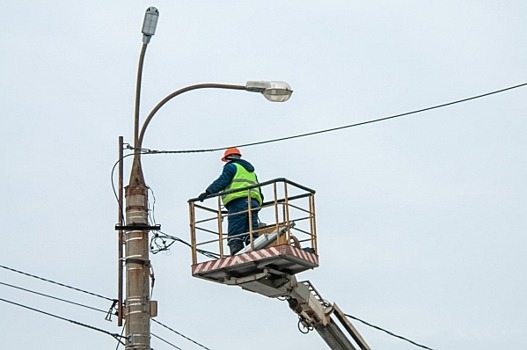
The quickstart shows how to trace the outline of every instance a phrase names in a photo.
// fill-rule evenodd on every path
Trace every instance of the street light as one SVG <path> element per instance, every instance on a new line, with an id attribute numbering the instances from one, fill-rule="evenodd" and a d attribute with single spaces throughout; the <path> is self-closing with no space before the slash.
<path id="1" fill-rule="evenodd" d="M 155 33 L 157 25 L 159 15 L 159 11 L 154 7 L 150 7 L 146 10 L 145 14 L 142 31 L 143 35 L 143 43 L 148 44 L 150 40 L 150 39 Z"/>
<path id="2" fill-rule="evenodd" d="M 269 101 L 276 102 L 284 102 L 288 100 L 293 92 L 291 88 L 288 84 L 284 82 L 274 81 L 269 82 L 265 81 L 249 81 L 246 85 L 247 90 L 250 91 L 261 92 Z"/>
<path id="3" fill-rule="evenodd" d="M 123 230 L 125 250 L 124 263 L 126 270 L 126 301 L 124 310 L 119 309 L 120 314 L 124 313 L 126 325 L 126 350 L 150 350 L 150 318 L 157 315 L 157 303 L 150 300 L 150 273 L 151 267 L 149 257 L 149 231 L 154 230 L 160 230 L 160 225 L 150 226 L 148 220 L 148 188 L 145 182 L 141 164 L 141 150 L 144 136 L 148 125 L 161 107 L 176 96 L 189 91 L 208 88 L 238 90 L 262 93 L 265 98 L 273 102 L 285 102 L 291 97 L 292 90 L 288 84 L 283 82 L 250 81 L 243 85 L 216 83 L 204 83 L 192 85 L 182 88 L 168 95 L 155 106 L 145 120 L 139 133 L 139 105 L 141 86 L 142 69 L 146 47 L 155 32 L 155 28 L 159 14 L 156 8 L 149 8 L 146 13 L 143 28 L 143 46 L 141 51 L 137 78 L 134 123 L 134 157 L 128 186 L 125 189 L 126 193 L 125 226 L 119 226 L 119 230 Z"/>
<path id="4" fill-rule="evenodd" d="M 154 116 L 162 106 L 175 97 L 183 93 L 198 89 L 213 88 L 218 89 L 241 90 L 252 92 L 260 92 L 267 99 L 272 102 L 284 102 L 289 99 L 293 91 L 289 85 L 285 82 L 267 81 L 248 81 L 246 85 L 242 85 L 219 83 L 202 83 L 188 86 L 180 89 L 172 93 L 167 96 L 157 104 L 146 118 L 139 134 L 138 141 L 136 146 L 137 150 L 141 151 L 144 135 L 147 127 Z"/>
<path id="5" fill-rule="evenodd" d="M 146 49 L 149 43 L 151 38 L 155 33 L 159 16 L 159 11 L 154 7 L 150 7 L 146 10 L 144 18 L 142 30 L 143 36 L 143 43 L 140 55 L 139 60 L 136 84 L 135 112 L 134 125 L 134 147 L 136 148 L 137 144 L 138 134 L 137 135 L 139 124 L 140 96 L 141 90 L 142 74 Z"/>

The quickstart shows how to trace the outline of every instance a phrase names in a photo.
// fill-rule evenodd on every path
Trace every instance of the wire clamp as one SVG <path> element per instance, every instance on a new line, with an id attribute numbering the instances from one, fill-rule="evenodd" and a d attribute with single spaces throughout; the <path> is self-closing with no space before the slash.
<path id="1" fill-rule="evenodd" d="M 117 315 L 117 308 L 118 300 L 114 299 L 111 306 L 110 307 L 106 315 L 105 320 L 111 322 L 112 320 L 112 315 Z"/>

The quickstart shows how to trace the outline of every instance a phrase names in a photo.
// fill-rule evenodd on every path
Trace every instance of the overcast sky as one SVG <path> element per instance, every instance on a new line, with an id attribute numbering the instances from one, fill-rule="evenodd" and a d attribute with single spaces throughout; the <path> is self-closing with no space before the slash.
<path id="1" fill-rule="evenodd" d="M 144 147 L 162 150 L 201 149 L 244 144 L 352 124 L 444 103 L 527 82 L 526 1 L 392 1 L 156 1 L 6 1 L 0 27 L 0 90 L 3 198 L 0 205 L 3 224 L 0 264 L 113 299 L 117 296 L 117 204 L 112 190 L 111 171 L 118 157 L 118 135 L 132 143 L 135 81 L 142 36 L 140 32 L 145 9 L 155 5 L 160 11 L 159 25 L 146 53 L 141 100 L 142 119 L 164 96 L 191 83 L 210 82 L 243 84 L 249 80 L 283 80 L 295 90 L 288 103 L 271 104 L 260 96 L 237 91 L 197 91 L 175 98 L 156 115 L 145 136 Z M 464 103 L 410 116 L 309 137 L 243 148 L 243 157 L 253 163 L 261 181 L 283 176 L 316 190 L 320 267 L 300 274 L 298 280 L 310 280 L 326 300 L 337 303 L 344 312 L 434 349 L 526 349 L 527 168 L 525 160 L 527 120 L 527 87 Z M 191 277 L 190 248 L 176 242 L 168 254 L 151 255 L 156 281 L 152 297 L 159 302 L 159 321 L 210 349 L 327 349 L 316 331 L 304 336 L 297 329 L 297 317 L 283 301 Z M 104 313 L 39 296 L 13 287 L 24 288 L 105 310 L 112 302 L 0 268 L 0 341 L 2 349 L 115 349 L 118 343 L 108 335 L 5 302 L 11 301 L 114 333 L 122 332 L 115 322 L 106 322 Z M 155 218 L 166 233 L 190 242 L 187 200 L 197 196 L 221 171 L 220 152 L 144 156 L 143 161 L 146 182 L 155 194 Z M 413 345 L 353 320 L 372 349 L 418 349 Z M 154 323 L 152 332 L 184 350 L 201 348 Z M 174 348 L 154 337 L 152 347 L 157 350 Z M 128 177 L 130 165 L 129 157 L 124 166 Z"/>

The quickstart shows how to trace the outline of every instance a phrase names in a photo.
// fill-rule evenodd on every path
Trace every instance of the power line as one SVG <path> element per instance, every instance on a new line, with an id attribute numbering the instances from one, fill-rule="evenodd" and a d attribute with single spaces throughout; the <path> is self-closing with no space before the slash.
<path id="1" fill-rule="evenodd" d="M 96 293 L 91 292 L 75 287 L 61 283 L 48 279 L 38 276 L 25 272 L 8 267 L 0 264 L 0 268 L 2 268 L 20 274 L 47 282 L 80 292 L 93 296 L 111 301 L 115 301 L 115 299 L 109 298 Z"/>
<path id="2" fill-rule="evenodd" d="M 134 156 L 134 152 L 123 156 L 115 162 L 112 168 L 111 173 L 111 183 L 113 192 L 116 199 L 119 204 L 119 200 L 115 186 L 114 179 L 114 175 L 116 167 L 126 158 L 132 156 Z M 132 147 L 128 144 L 126 144 L 128 149 L 129 149 Z M 124 208 L 120 207 L 121 211 Z M 142 154 L 144 153 L 140 152 L 138 153 Z M 122 217 L 122 218 L 124 222 L 124 217 Z"/>
<path id="3" fill-rule="evenodd" d="M 96 311 L 104 313 L 108 313 L 108 311 L 96 308 L 86 305 L 71 301 L 57 297 L 43 293 L 42 293 L 28 289 L 21 287 L 2 282 L 0 282 L 1 285 L 7 286 L 16 289 L 35 294 L 41 296 L 49 298 L 60 301 L 74 305 L 82 307 Z"/>
<path id="4" fill-rule="evenodd" d="M 356 127 L 368 124 L 375 123 L 411 115 L 462 103 L 515 89 L 522 87 L 527 86 L 527 82 L 516 85 L 469 97 L 420 109 L 366 121 L 342 126 L 336 127 L 310 132 L 289 136 L 267 140 L 237 145 L 236 147 L 247 147 L 271 143 L 283 141 L 310 136 Z M 185 153 L 195 153 L 212 152 L 224 150 L 232 146 L 222 147 L 206 149 L 174 150 L 153 150 L 144 148 L 140 150 L 142 154 L 162 154 Z M 133 147 L 129 146 L 127 148 L 133 150 Z"/>
<path id="5" fill-rule="evenodd" d="M 516 85 L 469 97 L 416 110 L 357 123 L 310 132 L 304 133 L 278 138 L 260 141 L 237 145 L 234 147 L 247 147 L 278 142 L 321 134 L 346 129 L 393 119 L 424 112 L 478 99 L 492 95 L 527 86 L 527 82 Z M 220 147 L 205 149 L 173 150 L 158 150 L 143 148 L 137 153 L 142 155 L 161 154 L 201 153 L 210 152 L 214 152 L 224 150 L 233 146 L 229 146 L 225 147 Z M 111 173 L 111 181 L 113 192 L 118 202 L 114 181 L 114 173 L 116 166 L 126 158 L 134 155 L 136 152 L 122 156 L 113 166 Z M 127 143 L 126 148 L 133 151 L 134 147 Z"/>
<path id="6" fill-rule="evenodd" d="M 173 347 L 177 349 L 182 350 L 181 348 L 175 345 L 160 337 L 153 333 L 151 333 L 151 337 L 152 336 L 160 340 Z"/>
<path id="7" fill-rule="evenodd" d="M 361 122 L 342 126 L 304 133 L 278 138 L 260 141 L 237 145 L 234 147 L 247 147 L 283 141 L 310 136 L 356 127 L 364 125 L 388 120 L 441 108 L 478 99 L 492 95 L 527 86 L 527 82 L 512 86 L 473 96 L 416 110 Z M 156 150 L 143 148 L 137 153 L 142 155 L 159 154 L 202 153 L 220 151 L 233 146 L 228 146 L 226 147 L 220 147 L 205 149 L 173 150 Z M 113 165 L 111 173 L 111 182 L 114 194 L 117 200 L 118 200 L 113 179 L 116 166 L 126 158 L 135 154 L 135 152 L 122 157 Z M 125 147 L 129 150 L 134 150 L 133 146 L 127 143 Z"/>
<path id="8" fill-rule="evenodd" d="M 108 300 L 112 302 L 116 300 L 95 293 L 80 289 L 47 279 L 25 272 L 2 265 L 0 267 L 11 271 L 48 282 L 52 283 L 94 296 Z M 97 328 L 72 320 L 48 313 L 44 311 L 36 309 L 20 304 L 0 298 L 0 300 L 9 303 L 51 316 L 99 331 L 110 334 L 120 341 L 120 338 L 127 338 L 120 335 L 116 334 L 117 338 L 113 334 Z M 65 302 L 95 310 L 95 311 L 106 312 L 106 311 L 63 299 L 16 286 L 1 282 L 0 284 L 28 292 Z M 205 349 L 211 350 L 192 339 L 166 325 L 154 319 L 151 320 L 184 338 Z M 179 241 L 185 242 L 176 237 L 172 237 Z"/>
<path id="9" fill-rule="evenodd" d="M 93 330 L 109 335 L 116 339 L 122 343 L 121 338 L 126 338 L 116 333 L 112 333 L 102 329 L 70 319 L 60 316 L 41 310 L 11 301 L 6 299 L 0 298 L 0 302 L 1 301 L 17 306 L 39 313 L 58 319 L 72 323 L 76 325 L 84 327 Z"/>
<path id="10" fill-rule="evenodd" d="M 120 336 L 123 337 L 123 334 L 126 328 L 126 321 L 122 328 Z M 118 341 L 116 347 L 116 349 L 114 350 L 118 350 L 119 346 L 122 345 L 126 345 L 124 344 L 118 339 L 117 339 Z"/>
<path id="11" fill-rule="evenodd" d="M 155 319 L 152 319 L 152 321 L 160 325 L 178 335 L 199 346 L 207 350 L 211 350 L 210 349 L 203 345 L 184 335 L 168 326 L 160 322 Z"/>
<path id="12" fill-rule="evenodd" d="M 417 343 L 411 340 L 401 336 L 395 334 L 380 327 L 367 322 L 356 317 L 348 314 L 344 315 L 348 317 L 358 321 L 366 325 L 386 333 L 397 338 L 404 340 L 414 345 L 425 349 L 432 350 L 434 350 L 433 349 L 423 345 Z"/>

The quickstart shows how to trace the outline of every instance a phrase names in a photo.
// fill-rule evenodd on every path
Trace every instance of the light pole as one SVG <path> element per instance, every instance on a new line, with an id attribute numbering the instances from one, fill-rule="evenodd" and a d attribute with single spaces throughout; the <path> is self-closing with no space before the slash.
<path id="1" fill-rule="evenodd" d="M 174 92 L 167 96 L 156 105 L 145 120 L 139 133 L 139 106 L 142 69 L 146 47 L 155 31 L 155 27 L 159 13 L 156 9 L 151 7 L 146 11 L 143 29 L 143 43 L 139 63 L 136 91 L 134 126 L 134 155 L 129 182 L 125 190 L 126 201 L 125 214 L 126 225 L 121 227 L 124 231 L 125 256 L 124 261 L 126 272 L 126 299 L 124 311 L 124 316 L 126 324 L 126 335 L 127 341 L 125 346 L 126 350 L 150 350 L 150 318 L 155 316 L 157 312 L 157 304 L 150 300 L 150 271 L 149 248 L 149 231 L 159 229 L 159 225 L 154 227 L 149 225 L 148 218 L 148 188 L 145 182 L 141 164 L 141 149 L 146 129 L 154 116 L 161 107 L 173 98 L 183 93 L 194 90 L 207 88 L 220 89 L 241 90 L 261 93 L 269 100 L 273 102 L 283 102 L 288 100 L 292 93 L 290 86 L 286 83 L 280 82 L 250 81 L 243 85 L 215 83 L 204 83 L 187 86 Z"/>
<path id="2" fill-rule="evenodd" d="M 137 74 L 134 119 L 134 160 L 129 183 L 125 190 L 126 201 L 124 235 L 125 254 L 124 261 L 126 273 L 126 300 L 124 309 L 120 306 L 119 312 L 124 314 L 126 337 L 125 349 L 142 350 L 150 350 L 150 317 L 154 315 L 150 296 L 150 269 L 148 236 L 150 228 L 148 224 L 147 211 L 147 193 L 148 189 L 145 185 L 139 160 L 138 141 L 139 120 L 142 73 L 146 48 L 155 32 L 159 15 L 159 11 L 154 7 L 149 7 L 145 13 L 142 30 L 143 36 L 143 43 L 140 54 Z"/>

